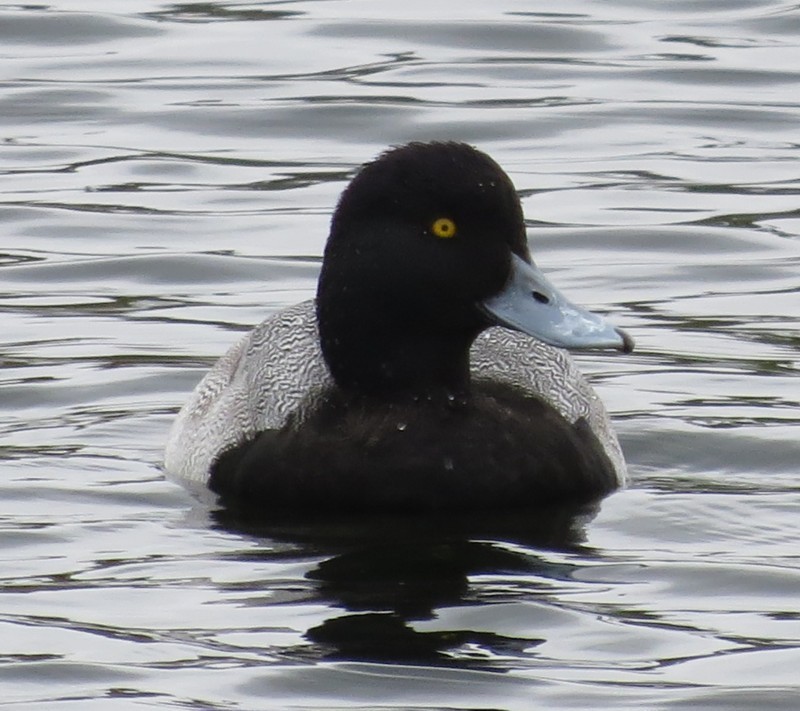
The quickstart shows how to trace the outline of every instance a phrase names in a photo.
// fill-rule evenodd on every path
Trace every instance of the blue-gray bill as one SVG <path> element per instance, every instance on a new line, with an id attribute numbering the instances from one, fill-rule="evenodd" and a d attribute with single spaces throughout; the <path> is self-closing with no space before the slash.
<path id="1" fill-rule="evenodd" d="M 482 303 L 482 308 L 493 321 L 528 334 L 550 345 L 571 349 L 614 348 L 627 353 L 633 351 L 634 341 L 624 330 L 615 327 L 603 317 L 588 311 L 570 301 L 556 289 L 538 268 L 513 254 L 511 277 L 503 291 Z"/>

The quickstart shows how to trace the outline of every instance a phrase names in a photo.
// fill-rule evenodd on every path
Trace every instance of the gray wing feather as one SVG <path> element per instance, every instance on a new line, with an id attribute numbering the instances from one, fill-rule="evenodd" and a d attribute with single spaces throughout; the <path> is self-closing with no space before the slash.
<path id="1" fill-rule="evenodd" d="M 307 301 L 288 308 L 263 321 L 230 349 L 206 375 L 196 388 L 174 422 L 168 438 L 164 466 L 168 475 L 190 486 L 206 484 L 213 461 L 223 451 L 263 430 L 280 428 L 290 415 L 303 415 L 297 409 L 311 407 L 316 395 L 332 383 L 319 348 L 313 302 Z"/>
<path id="2" fill-rule="evenodd" d="M 504 382 L 545 401 L 572 424 L 583 417 L 598 439 L 615 470 L 620 485 L 625 485 L 627 474 L 623 454 L 603 402 L 585 378 L 567 351 L 555 348 L 522 333 L 495 326 L 485 331 L 476 339 L 471 352 L 471 365 L 473 377 Z"/>

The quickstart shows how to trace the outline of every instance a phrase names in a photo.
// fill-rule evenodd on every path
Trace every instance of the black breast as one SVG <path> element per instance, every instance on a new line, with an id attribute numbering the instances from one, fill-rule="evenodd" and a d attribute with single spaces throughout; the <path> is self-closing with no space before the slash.
<path id="1" fill-rule="evenodd" d="M 419 400 L 408 402 L 379 402 L 368 399 L 348 400 L 334 393 L 312 416 L 301 423 L 288 423 L 283 429 L 264 432 L 219 456 L 212 467 L 209 485 L 227 503 L 266 511 L 293 510 L 341 512 L 368 511 L 435 511 L 526 507 L 597 499 L 617 487 L 615 470 L 585 420 L 570 424 L 550 406 L 498 383 L 475 383 L 469 401 Z"/>

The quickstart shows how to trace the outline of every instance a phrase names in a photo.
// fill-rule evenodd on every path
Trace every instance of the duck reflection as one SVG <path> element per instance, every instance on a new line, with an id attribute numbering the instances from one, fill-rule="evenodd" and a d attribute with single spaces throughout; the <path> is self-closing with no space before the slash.
<path id="1" fill-rule="evenodd" d="M 547 510 L 452 515 L 445 517 L 404 516 L 276 520 L 266 523 L 251 518 L 241 511 L 225 509 L 213 513 L 219 527 L 293 547 L 299 557 L 325 557 L 305 575 L 313 584 L 317 600 L 331 607 L 331 618 L 305 632 L 312 648 L 303 650 L 302 656 L 318 659 L 426 664 L 454 664 L 476 668 L 493 668 L 492 656 L 518 655 L 543 641 L 471 630 L 419 631 L 414 624 L 435 618 L 437 609 L 488 604 L 476 595 L 470 577 L 491 575 L 524 576 L 527 591 L 537 579 L 569 580 L 574 566 L 555 562 L 544 551 L 584 551 L 585 525 L 597 512 L 598 504 Z M 485 649 L 485 654 L 463 654 L 464 649 Z"/>

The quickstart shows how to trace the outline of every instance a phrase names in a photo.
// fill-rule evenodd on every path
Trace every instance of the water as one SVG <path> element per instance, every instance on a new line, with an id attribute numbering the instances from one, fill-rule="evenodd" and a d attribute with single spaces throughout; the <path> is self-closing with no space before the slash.
<path id="1" fill-rule="evenodd" d="M 0 372 L 1 520 L 0 675 L 3 709 L 254 708 L 519 709 L 796 709 L 800 703 L 800 519 L 798 386 L 800 227 L 798 168 L 800 13 L 793 4 L 762 0 L 667 2 L 403 2 L 162 3 L 61 1 L 48 5 L 0 5 Z M 202 372 L 246 329 L 272 311 L 312 295 L 331 208 L 353 168 L 390 144 L 433 138 L 467 139 L 490 153 L 508 170 L 521 192 L 537 260 L 575 300 L 609 313 L 638 339 L 635 355 L 592 354 L 579 358 L 612 412 L 631 469 L 632 485 L 578 520 L 555 511 L 547 520 L 350 521 L 254 523 L 229 519 L 162 478 L 159 466 L 166 428 Z"/>

